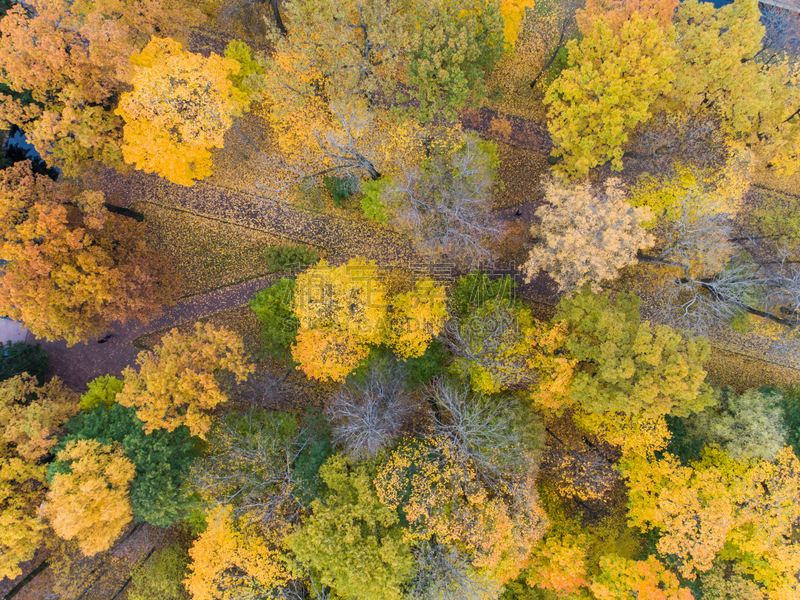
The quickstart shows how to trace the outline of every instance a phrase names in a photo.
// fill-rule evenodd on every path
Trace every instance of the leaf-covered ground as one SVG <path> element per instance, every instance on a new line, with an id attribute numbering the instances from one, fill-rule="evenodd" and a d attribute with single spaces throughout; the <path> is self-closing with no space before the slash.
<path id="1" fill-rule="evenodd" d="M 151 203 L 138 201 L 131 204 L 132 209 L 144 214 L 148 246 L 171 263 L 176 272 L 182 275 L 180 297 L 189 296 L 266 275 L 268 271 L 262 254 L 266 248 L 288 242 L 286 238 L 262 231 L 204 217 Z"/>

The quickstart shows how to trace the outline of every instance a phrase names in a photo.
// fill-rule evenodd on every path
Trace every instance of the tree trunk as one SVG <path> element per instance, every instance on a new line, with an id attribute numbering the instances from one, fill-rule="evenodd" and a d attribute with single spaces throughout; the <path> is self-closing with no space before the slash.
<path id="1" fill-rule="evenodd" d="M 278 0 L 269 0 L 269 1 L 273 14 L 276 24 L 282 36 L 287 37 L 288 32 L 282 20 L 279 9 Z"/>

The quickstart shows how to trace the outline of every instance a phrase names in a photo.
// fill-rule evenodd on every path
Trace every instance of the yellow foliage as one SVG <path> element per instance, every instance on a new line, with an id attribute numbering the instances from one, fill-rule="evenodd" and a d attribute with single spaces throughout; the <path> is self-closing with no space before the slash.
<path id="1" fill-rule="evenodd" d="M 243 593 L 267 590 L 285 583 L 289 577 L 278 549 L 278 540 L 265 537 L 257 525 L 238 520 L 232 514 L 232 508 L 228 506 L 210 510 L 207 516 L 208 528 L 195 542 L 189 550 L 191 561 L 185 585 L 194 600 L 232 600 L 241 598 Z"/>
<path id="2" fill-rule="evenodd" d="M 379 469 L 375 483 L 379 499 L 389 508 L 402 510 L 409 524 L 407 539 L 422 540 L 435 536 L 441 542 L 462 548 L 473 555 L 473 564 L 501 583 L 515 578 L 528 562 L 529 549 L 544 533 L 547 518 L 538 503 L 533 481 L 521 480 L 515 501 L 510 503 L 481 485 L 473 465 L 459 464 L 454 458 L 455 450 L 446 438 L 437 437 L 429 441 L 404 440 Z"/>
<path id="3" fill-rule="evenodd" d="M 48 467 L 14 457 L 8 458 L 0 458 L 0 578 L 6 577 L 13 579 L 22 573 L 19 564 L 32 558 L 41 544 L 46 525 L 37 517 L 37 510 L 45 492 L 44 484 Z"/>
<path id="4" fill-rule="evenodd" d="M 222 148 L 224 134 L 233 122 L 233 117 L 241 115 L 249 106 L 246 94 L 234 86 L 229 76 L 238 73 L 240 66 L 237 61 L 212 54 L 207 58 L 201 55 L 183 51 L 181 44 L 169 38 L 153 38 L 143 50 L 130 58 L 134 73 L 131 80 L 134 90 L 122 95 L 116 113 L 125 119 L 123 153 L 124 160 L 147 172 L 155 172 L 178 184 L 192 186 L 193 180 L 209 176 L 211 171 L 209 147 Z"/>
<path id="5" fill-rule="evenodd" d="M 671 436 L 664 417 L 660 415 L 653 418 L 649 418 L 639 414 L 627 414 L 620 412 L 601 413 L 601 414 L 577 412 L 573 417 L 577 426 L 595 435 L 607 442 L 620 448 L 624 456 L 634 453 L 652 456 L 654 452 L 665 449 Z"/>
<path id="6" fill-rule="evenodd" d="M 527 9 L 533 8 L 537 0 L 501 0 L 500 9 L 500 13 L 503 18 L 504 24 L 504 37 L 506 52 L 508 53 L 513 52 L 520 33 L 522 23 L 525 17 Z"/>
<path id="7" fill-rule="evenodd" d="M 594 20 L 593 27 L 580 42 L 573 40 L 568 43 L 568 66 L 547 90 L 545 103 L 550 105 L 548 127 L 556 147 L 554 154 L 564 158 L 557 168 L 570 176 L 585 177 L 591 168 L 611 160 L 613 170 L 622 169 L 623 144 L 628 141 L 628 132 L 651 117 L 650 107 L 659 94 L 669 86 L 675 54 L 671 41 L 673 33 L 659 26 L 657 21 L 634 15 L 624 22 L 619 32 L 615 32 L 601 19 Z"/>
<path id="8" fill-rule="evenodd" d="M 647 173 L 640 177 L 630 191 L 629 200 L 635 206 L 649 207 L 652 211 L 654 219 L 643 225 L 648 228 L 656 227 L 656 219 L 664 217 L 674 220 L 680 219 L 683 213 L 686 196 L 691 194 L 694 201 L 693 210 L 702 215 L 726 214 L 735 215 L 740 211 L 742 199 L 750 187 L 749 171 L 741 161 L 732 160 L 726 164 L 724 169 L 700 170 L 680 163 L 676 164 L 673 173 L 669 175 L 655 175 Z"/>
<path id="9" fill-rule="evenodd" d="M 389 344 L 397 354 L 405 358 L 418 357 L 422 356 L 434 337 L 438 335 L 447 316 L 446 293 L 443 286 L 436 286 L 433 280 L 428 277 L 415 281 L 415 289 L 406 293 L 397 295 L 392 299 L 393 309 L 387 334 Z"/>
<path id="10" fill-rule="evenodd" d="M 445 290 L 426 277 L 416 281 L 414 289 L 390 298 L 386 279 L 387 273 L 379 269 L 374 262 L 355 257 L 346 264 L 331 268 L 325 260 L 298 276 L 294 312 L 300 323 L 297 339 L 291 354 L 306 374 L 315 378 L 342 381 L 368 353 L 369 346 L 384 343 L 391 345 L 399 355 L 405 358 L 422 356 L 432 340 L 440 331 L 446 315 Z"/>
<path id="11" fill-rule="evenodd" d="M 110 548 L 133 517 L 129 495 L 130 485 L 135 474 L 135 466 L 123 453 L 119 446 L 103 445 L 95 439 L 70 441 L 57 455 L 56 460 L 69 463 L 69 473 L 58 473 L 54 476 L 45 502 L 41 508 L 41 513 L 49 522 L 58 535 L 67 540 L 76 539 L 82 552 L 87 555 L 97 554 Z"/>
<path id="12" fill-rule="evenodd" d="M 176 329 L 166 335 L 153 352 L 140 352 L 137 361 L 140 367 L 139 374 L 129 367 L 124 370 L 125 385 L 116 398 L 119 404 L 136 409 L 137 416 L 143 421 L 146 433 L 160 428 L 172 431 L 180 426 L 187 426 L 192 435 L 204 437 L 212 424 L 207 412 L 228 399 L 216 378 L 218 371 L 232 372 L 238 382 L 244 381 L 253 370 L 253 366 L 247 363 L 241 337 L 225 328 L 197 323 L 193 332 L 183 333 Z"/>
<path id="13" fill-rule="evenodd" d="M 79 396 L 68 388 L 56 377 L 39 387 L 36 378 L 24 373 L 0 383 L 0 433 L 3 441 L 14 443 L 17 454 L 24 459 L 42 459 L 57 442 L 55 435 L 57 428 L 71 417 L 78 413 Z"/>
<path id="14" fill-rule="evenodd" d="M 757 0 L 741 0 L 715 9 L 713 4 L 692 0 L 681 3 L 676 14 L 677 44 L 681 59 L 675 63 L 673 85 L 666 94 L 667 106 L 693 115 L 703 109 L 709 109 L 715 117 L 721 117 L 724 129 L 739 147 L 752 147 L 763 163 L 770 163 L 777 171 L 791 174 L 800 168 L 800 123 L 796 110 L 800 96 L 800 71 L 784 56 L 761 56 L 763 49 L 761 42 L 765 32 Z"/>

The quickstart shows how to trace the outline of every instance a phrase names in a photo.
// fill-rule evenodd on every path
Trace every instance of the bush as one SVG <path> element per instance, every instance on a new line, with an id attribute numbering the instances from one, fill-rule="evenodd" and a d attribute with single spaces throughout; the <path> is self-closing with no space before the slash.
<path id="1" fill-rule="evenodd" d="M 516 284 L 511 276 L 507 275 L 493 280 L 485 272 L 478 270 L 460 278 L 452 293 L 452 308 L 461 320 L 466 318 L 472 309 L 479 307 L 488 300 L 496 298 L 504 298 L 509 300 L 513 298 Z"/>
<path id="2" fill-rule="evenodd" d="M 110 375 L 106 375 L 96 378 L 88 384 L 88 390 L 82 397 L 80 403 L 80 409 L 84 412 L 91 412 L 96 408 L 102 404 L 104 408 L 108 408 L 114 404 L 116 395 L 122 390 L 124 382 Z"/>
<path id="3" fill-rule="evenodd" d="M 341 206 L 341 204 L 353 195 L 358 190 L 359 184 L 358 180 L 351 176 L 343 177 L 325 176 L 323 180 L 324 185 L 337 207 Z"/>
<path id="4" fill-rule="evenodd" d="M 266 342 L 265 351 L 278 358 L 284 359 L 289 356 L 289 348 L 296 339 L 299 323 L 294 314 L 293 307 L 296 285 L 293 279 L 283 278 L 271 286 L 257 293 L 250 301 L 250 308 L 255 313 L 262 325 L 262 336 Z"/>
<path id="5" fill-rule="evenodd" d="M 318 262 L 320 258 L 319 253 L 316 249 L 306 246 L 291 244 L 284 244 L 268 248 L 263 254 L 267 267 L 270 273 L 278 272 L 294 268 L 304 268 L 312 265 Z"/>
<path id="6" fill-rule="evenodd" d="M 189 596 L 183 585 L 189 558 L 188 552 L 179 546 L 171 545 L 154 554 L 150 561 L 137 568 L 132 577 L 127 600 L 188 600 Z"/>
<path id="7" fill-rule="evenodd" d="M 378 180 L 371 180 L 363 184 L 362 188 L 364 196 L 361 201 L 361 206 L 365 216 L 369 219 L 383 224 L 387 224 L 389 220 L 389 216 L 383 204 L 380 200 L 387 186 L 391 184 L 391 179 L 383 178 Z"/>
<path id="8" fill-rule="evenodd" d="M 0 341 L 0 381 L 6 380 L 26 372 L 37 379 L 39 384 L 43 384 L 45 378 L 49 371 L 49 356 L 45 350 L 41 348 L 40 344 L 30 345 L 20 342 L 4 344 Z"/>

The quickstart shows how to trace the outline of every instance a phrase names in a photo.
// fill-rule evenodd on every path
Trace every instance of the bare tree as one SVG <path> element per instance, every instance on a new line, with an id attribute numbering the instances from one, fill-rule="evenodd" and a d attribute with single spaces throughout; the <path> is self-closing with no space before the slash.
<path id="1" fill-rule="evenodd" d="M 354 459 L 359 460 L 371 457 L 397 439 L 415 407 L 397 369 L 376 364 L 368 374 L 364 382 L 345 385 L 331 396 L 326 411 L 332 421 L 332 431 L 335 443 Z"/>
<path id="2" fill-rule="evenodd" d="M 789 52 L 796 55 L 800 52 L 800 14 L 765 3 L 760 5 L 761 13 L 761 22 L 765 29 L 765 35 L 762 41 L 764 51 L 774 55 L 783 52 Z M 769 63 L 771 59 L 768 55 L 765 62 Z M 796 6 L 800 10 L 800 3 Z"/>
<path id="3" fill-rule="evenodd" d="M 423 541 L 413 550 L 416 566 L 416 572 L 409 585 L 408 600 L 488 600 L 498 598 L 500 591 L 500 586 L 479 573 L 464 554 L 455 548 L 439 543 L 435 539 Z"/>
<path id="4" fill-rule="evenodd" d="M 219 418 L 209 437 L 210 452 L 193 466 L 194 486 L 205 496 L 222 505 L 232 505 L 237 513 L 256 517 L 266 527 L 295 519 L 304 505 L 298 491 L 299 484 L 293 470 L 296 459 L 313 438 L 310 432 L 298 428 L 296 421 L 287 413 L 270 413 L 260 410 L 251 410 L 245 413 L 231 413 Z"/>
<path id="5" fill-rule="evenodd" d="M 452 445 L 453 453 L 452 459 L 464 470 L 473 467 L 485 485 L 497 491 L 507 493 L 516 487 L 516 483 L 526 470 L 533 467 L 531 457 L 514 422 L 514 402 L 511 397 L 502 401 L 490 400 L 464 386 L 456 385 L 443 379 L 438 379 L 428 386 L 427 391 L 437 410 L 435 430 L 438 435 Z"/>
<path id="6" fill-rule="evenodd" d="M 406 168 L 386 191 L 381 201 L 387 205 L 391 214 L 391 225 L 408 235 L 422 254 L 440 258 L 446 257 L 458 263 L 468 264 L 485 261 L 491 258 L 490 246 L 502 238 L 504 231 L 502 224 L 491 215 L 491 195 L 494 184 L 494 167 L 490 157 L 476 134 L 468 133 L 464 137 L 461 147 L 451 152 L 444 150 L 434 150 L 433 154 L 422 167 Z"/>

